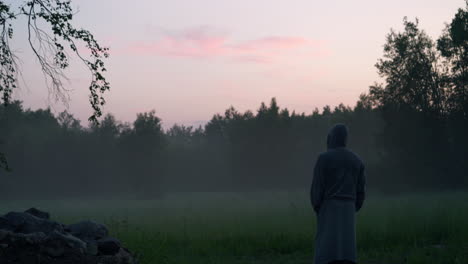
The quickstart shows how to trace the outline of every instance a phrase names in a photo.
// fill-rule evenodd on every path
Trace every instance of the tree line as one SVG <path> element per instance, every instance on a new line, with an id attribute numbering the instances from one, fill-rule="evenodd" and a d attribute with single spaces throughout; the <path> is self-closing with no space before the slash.
<path id="1" fill-rule="evenodd" d="M 419 26 L 418 21 L 403 20 L 404 30 L 400 32 L 391 31 L 387 36 L 382 58 L 375 65 L 383 81 L 370 86 L 353 107 L 341 104 L 335 107 L 326 106 L 320 110 L 316 108 L 309 113 L 297 113 L 280 107 L 274 97 L 268 104 L 263 103 L 254 111 L 241 112 L 230 106 L 223 114 L 215 114 L 206 125 L 196 128 L 177 124 L 164 131 L 160 118 L 152 111 L 138 114 L 133 123 L 122 123 L 109 113 L 98 123 L 91 123 L 85 127 L 71 114 L 65 111 L 55 116 L 49 109 L 26 110 L 18 100 L 0 108 L 0 148 L 7 156 L 12 172 L 1 171 L 0 197 L 45 197 L 112 196 L 142 198 L 154 198 L 171 191 L 246 191 L 307 189 L 311 181 L 313 165 L 318 154 L 325 150 L 327 130 L 335 123 L 345 123 L 350 129 L 349 147 L 361 155 L 366 164 L 369 188 L 390 192 L 421 190 L 442 190 L 467 187 L 468 179 L 468 104 L 468 1 L 464 9 L 459 9 L 437 40 L 431 39 Z"/>

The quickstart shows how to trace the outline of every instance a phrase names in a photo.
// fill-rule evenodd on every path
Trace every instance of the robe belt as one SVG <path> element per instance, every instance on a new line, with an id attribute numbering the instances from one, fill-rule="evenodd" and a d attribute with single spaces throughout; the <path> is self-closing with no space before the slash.
<path id="1" fill-rule="evenodd" d="M 350 201 L 354 201 L 355 199 L 356 198 L 348 197 L 342 197 L 338 196 L 334 196 L 326 199 L 327 200 L 339 200 Z"/>

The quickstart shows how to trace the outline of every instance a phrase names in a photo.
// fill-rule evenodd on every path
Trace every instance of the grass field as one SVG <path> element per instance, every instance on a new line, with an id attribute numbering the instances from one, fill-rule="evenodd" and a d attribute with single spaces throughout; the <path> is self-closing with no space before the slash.
<path id="1" fill-rule="evenodd" d="M 85 219 L 92 219 L 107 224 L 114 236 L 122 240 L 125 246 L 134 252 L 139 253 L 141 264 L 160 263 L 297 263 L 312 263 L 315 226 L 315 217 L 309 205 L 307 193 L 294 193 L 277 192 L 273 193 L 248 193 L 244 194 L 224 193 L 206 193 L 172 194 L 161 200 L 149 201 L 110 200 L 104 201 L 77 200 L 63 201 L 0 201 L 0 214 L 13 210 L 18 211 L 34 206 L 50 212 L 54 219 L 70 223 Z M 457 192 L 438 194 L 419 194 L 388 197 L 377 195 L 369 195 L 364 207 L 357 217 L 357 234 L 359 263 L 380 264 L 409 263 L 468 263 L 468 193 Z"/>

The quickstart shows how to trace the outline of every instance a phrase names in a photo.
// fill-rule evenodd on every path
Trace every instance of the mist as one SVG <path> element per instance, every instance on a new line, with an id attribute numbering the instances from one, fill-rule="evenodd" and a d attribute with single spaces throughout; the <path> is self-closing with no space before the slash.
<path id="1" fill-rule="evenodd" d="M 425 119 L 423 113 L 397 113 L 397 123 L 385 124 L 382 110 L 371 108 L 368 97 L 363 96 L 353 108 L 341 104 L 333 109 L 327 106 L 320 110 L 316 109 L 310 114 L 292 112 L 279 106 L 274 98 L 267 104 L 261 103 L 256 111 L 239 112 L 233 107 L 228 108 L 224 114 L 215 114 L 205 126 L 196 127 L 177 125 L 165 130 L 161 127 L 161 119 L 152 111 L 138 114 L 134 122 L 130 124 L 120 122 L 111 114 L 106 115 L 99 124 L 84 126 L 67 111 L 55 115 L 48 109 L 31 110 L 23 108 L 20 101 L 0 109 L 1 136 L 12 172 L 2 172 L 4 180 L 0 188 L 0 195 L 3 199 L 34 198 L 61 199 L 86 197 L 148 199 L 160 198 L 172 192 L 221 192 L 300 191 L 310 184 L 314 162 L 319 154 L 326 150 L 326 138 L 329 128 L 336 123 L 343 123 L 350 127 L 349 148 L 358 153 L 365 162 L 370 191 L 392 194 L 417 191 L 443 191 L 466 188 L 467 181 L 465 174 L 467 167 L 462 154 L 467 148 L 453 140 L 459 133 L 459 122 L 449 123 L 445 131 L 427 130 L 429 125 L 439 127 L 444 124 Z"/>

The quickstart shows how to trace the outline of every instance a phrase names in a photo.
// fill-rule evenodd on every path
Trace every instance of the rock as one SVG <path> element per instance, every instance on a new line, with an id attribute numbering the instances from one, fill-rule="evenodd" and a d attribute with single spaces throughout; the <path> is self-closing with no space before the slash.
<path id="1" fill-rule="evenodd" d="M 7 230 L 4 230 L 0 229 L 0 241 L 4 240 L 11 232 Z"/>
<path id="2" fill-rule="evenodd" d="M 58 257 L 62 256 L 65 252 L 65 246 L 63 243 L 56 241 L 51 241 L 53 242 L 47 245 L 48 246 L 43 247 L 43 252 L 52 257 Z"/>
<path id="3" fill-rule="evenodd" d="M 37 244 L 41 243 L 47 239 L 47 236 L 42 232 L 34 232 L 36 233 L 23 234 L 23 237 L 26 242 L 30 244 Z"/>
<path id="4" fill-rule="evenodd" d="M 14 226 L 12 226 L 6 218 L 2 216 L 0 216 L 0 230 L 5 230 L 14 231 Z"/>
<path id="5" fill-rule="evenodd" d="M 98 245 L 96 241 L 94 240 L 90 240 L 86 242 L 86 253 L 89 255 L 94 256 L 98 254 Z"/>
<path id="6" fill-rule="evenodd" d="M 43 219 L 47 219 L 47 221 L 50 217 L 49 213 L 47 212 L 42 211 L 37 209 L 33 207 L 25 211 L 25 213 L 28 213 L 34 216 Z"/>
<path id="7" fill-rule="evenodd" d="M 107 237 L 99 240 L 97 242 L 99 253 L 103 254 L 104 255 L 115 255 L 120 250 L 121 246 L 120 241 L 119 241 L 116 239 L 111 237 Z"/>
<path id="8" fill-rule="evenodd" d="M 2 242 L 25 245 L 27 244 L 31 245 L 35 244 L 39 244 L 45 241 L 47 237 L 44 233 L 40 232 L 33 233 L 29 234 L 17 233 L 7 232 L 1 240 Z"/>
<path id="9" fill-rule="evenodd" d="M 41 251 L 47 254 L 48 256 L 57 258 L 64 255 L 68 251 L 76 252 L 83 255 L 86 249 L 86 244 L 82 241 L 75 237 L 69 234 L 64 234 L 54 231 L 48 236 L 45 242 L 41 244 Z"/>
<path id="10" fill-rule="evenodd" d="M 26 213 L 10 212 L 9 213 L 3 216 L 3 218 L 7 221 L 5 222 L 16 229 L 25 223 L 25 216 L 22 216 Z"/>
<path id="11" fill-rule="evenodd" d="M 120 261 L 121 264 L 132 264 L 136 263 L 135 259 L 134 258 L 129 252 L 129 251 L 123 248 L 120 248 L 119 252 L 115 255 Z"/>
<path id="12" fill-rule="evenodd" d="M 27 264 L 39 263 L 46 264 L 137 264 L 135 257 L 127 250 L 121 247 L 120 241 L 115 238 L 108 237 L 108 230 L 104 225 L 96 223 L 92 221 L 83 221 L 66 227 L 62 224 L 49 219 L 49 214 L 34 208 L 32 208 L 22 213 L 16 212 L 12 212 L 0 217 L 0 264 L 18 263 Z"/>
<path id="13" fill-rule="evenodd" d="M 80 251 L 85 252 L 86 250 L 86 243 L 70 234 L 63 234 L 56 231 L 55 231 L 49 235 L 48 240 L 54 240 L 63 242 L 66 245 L 71 248 L 77 249 Z"/>
<path id="14" fill-rule="evenodd" d="M 96 223 L 97 222 L 86 220 L 88 221 L 82 221 L 78 223 L 73 224 L 66 226 L 66 230 L 67 230 L 73 235 L 83 240 L 95 240 L 107 237 L 108 235 L 108 230 L 106 226 L 102 224 Z"/>
<path id="15" fill-rule="evenodd" d="M 28 234 L 26 233 L 42 232 L 47 234 L 56 231 L 63 233 L 64 230 L 62 225 L 54 221 L 39 218 L 28 213 L 15 212 L 11 212 L 3 216 L 11 226 L 13 226 L 15 232 L 24 233 Z"/>

